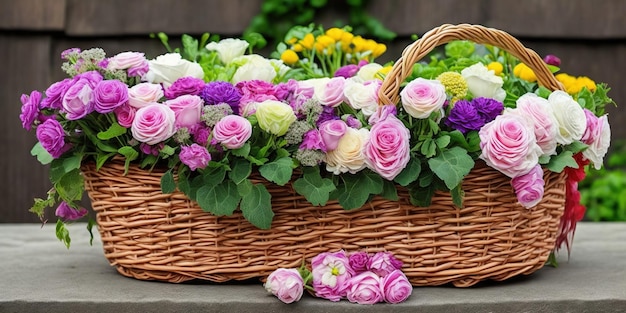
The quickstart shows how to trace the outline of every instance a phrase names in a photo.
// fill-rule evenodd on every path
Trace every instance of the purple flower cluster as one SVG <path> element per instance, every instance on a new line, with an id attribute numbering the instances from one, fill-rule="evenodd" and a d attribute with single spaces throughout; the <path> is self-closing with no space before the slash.
<path id="1" fill-rule="evenodd" d="M 232 109 L 235 114 L 239 114 L 239 105 L 242 98 L 242 95 L 239 89 L 234 86 L 230 83 L 217 81 L 208 83 L 204 86 L 200 93 L 201 98 L 205 101 L 205 105 L 214 105 L 222 103 L 227 103 Z"/>
<path id="2" fill-rule="evenodd" d="M 479 130 L 486 124 L 493 120 L 502 113 L 504 107 L 502 103 L 494 99 L 489 98 L 479 97 L 470 101 L 464 100 L 460 100 L 455 103 L 454 104 L 444 122 L 447 126 L 460 131 L 464 134 L 473 130 Z"/>

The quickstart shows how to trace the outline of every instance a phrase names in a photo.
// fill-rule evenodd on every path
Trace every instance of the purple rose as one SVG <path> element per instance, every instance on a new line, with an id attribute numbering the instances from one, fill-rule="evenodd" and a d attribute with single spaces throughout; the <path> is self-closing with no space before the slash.
<path id="1" fill-rule="evenodd" d="M 203 101 L 199 96 L 193 95 L 183 95 L 174 99 L 165 101 L 165 104 L 171 108 L 175 113 L 175 124 L 177 128 L 188 127 L 196 124 L 200 122 L 202 113 Z"/>
<path id="2" fill-rule="evenodd" d="M 399 119 L 393 116 L 375 124 L 371 129 L 369 139 L 364 148 L 365 161 L 372 170 L 384 178 L 391 181 L 405 168 L 410 159 L 410 132 Z"/>
<path id="3" fill-rule="evenodd" d="M 60 109 L 62 108 L 62 100 L 64 95 L 66 91 L 69 87 L 73 79 L 67 78 L 63 80 L 54 83 L 45 91 L 46 97 L 41 104 L 41 108 Z"/>
<path id="4" fill-rule="evenodd" d="M 503 103 L 497 100 L 490 98 L 479 97 L 472 100 L 472 104 L 476 109 L 478 113 L 483 119 L 484 123 L 488 123 L 495 119 L 499 115 L 501 114 L 504 109 Z"/>
<path id="5" fill-rule="evenodd" d="M 117 120 L 120 125 L 126 128 L 130 128 L 132 125 L 137 109 L 133 107 L 132 107 L 127 103 L 116 108 L 114 112 Z"/>
<path id="6" fill-rule="evenodd" d="M 314 257 L 311 262 L 313 279 L 312 285 L 315 291 L 315 296 L 336 302 L 346 295 L 346 283 L 355 272 L 350 268 L 348 258 L 343 250 L 333 253 L 321 253 Z"/>
<path id="7" fill-rule="evenodd" d="M 185 95 L 200 95 L 200 94 L 205 86 L 205 82 L 201 79 L 193 77 L 183 77 L 178 79 L 170 86 L 165 90 L 164 94 L 167 99 L 174 99 L 180 96 Z"/>
<path id="8" fill-rule="evenodd" d="M 112 112 L 117 108 L 127 102 L 129 98 L 128 95 L 128 89 L 127 85 L 118 80 L 104 80 L 98 83 L 93 91 L 95 104 L 95 111 L 104 114 Z"/>
<path id="9" fill-rule="evenodd" d="M 543 196 L 545 183 L 543 177 L 543 171 L 540 165 L 538 163 L 531 171 L 523 175 L 515 177 L 510 181 L 514 189 L 519 202 L 526 208 L 531 208 L 537 205 L 541 200 Z"/>
<path id="10" fill-rule="evenodd" d="M 478 130 L 485 125 L 485 121 L 479 114 L 477 110 L 471 102 L 464 100 L 458 100 L 454 105 L 450 111 L 449 115 L 445 118 L 444 123 L 448 126 L 454 129 L 458 130 L 464 134 L 472 130 Z"/>
<path id="11" fill-rule="evenodd" d="M 131 128 L 132 135 L 136 140 L 152 145 L 159 143 L 168 139 L 175 134 L 175 113 L 171 108 L 163 104 L 156 103 L 140 108 L 136 113 Z"/>
<path id="12" fill-rule="evenodd" d="M 237 149 L 243 147 L 246 142 L 252 135 L 252 127 L 250 122 L 246 118 L 236 115 L 228 115 L 217 122 L 213 129 L 213 137 L 217 142 L 222 144 L 225 147 L 229 149 Z"/>
<path id="13" fill-rule="evenodd" d="M 22 104 L 20 117 L 22 124 L 23 128 L 30 131 L 33 124 L 37 119 L 39 115 L 39 106 L 41 99 L 41 94 L 39 91 L 33 90 L 30 95 L 23 94 L 21 97 Z"/>
<path id="14" fill-rule="evenodd" d="M 234 86 L 228 82 L 224 82 L 218 81 L 208 83 L 204 86 L 200 94 L 201 98 L 204 100 L 206 105 L 214 105 L 222 103 L 226 103 L 229 104 L 235 114 L 240 114 L 239 105 L 241 101 L 242 95 L 240 91 Z"/>
<path id="15" fill-rule="evenodd" d="M 206 148 L 201 146 L 197 144 L 193 144 L 189 146 L 182 146 L 181 151 L 179 155 L 181 162 L 189 167 L 193 171 L 199 168 L 201 169 L 206 167 L 211 159 L 211 156 Z"/>
<path id="16" fill-rule="evenodd" d="M 69 149 L 69 145 L 65 143 L 65 133 L 63 128 L 57 120 L 53 119 L 49 119 L 37 127 L 36 132 L 36 136 L 38 140 L 41 144 L 44 149 L 55 159 L 61 156 L 65 152 Z"/>
<path id="17" fill-rule="evenodd" d="M 347 128 L 347 124 L 342 120 L 330 120 L 320 125 L 319 129 L 322 139 L 328 151 L 329 150 L 334 150 L 337 148 L 339 141 L 343 136 L 346 132 Z"/>
<path id="18" fill-rule="evenodd" d="M 59 204 L 59 205 L 56 210 L 55 215 L 59 217 L 65 221 L 74 221 L 79 219 L 86 215 L 89 212 L 84 208 L 80 208 L 76 209 L 71 207 L 64 201 Z"/>
<path id="19" fill-rule="evenodd" d="M 378 252 L 370 258 L 367 268 L 371 271 L 382 277 L 383 277 L 395 270 L 401 269 L 403 263 L 395 257 L 392 253 L 388 252 Z"/>
<path id="20" fill-rule="evenodd" d="M 63 111 L 66 113 L 66 118 L 69 120 L 77 120 L 82 118 L 88 114 L 94 111 L 94 98 L 93 91 L 99 82 L 102 81 L 102 75 L 95 71 L 91 71 L 76 75 L 70 84 L 63 97 L 62 104 Z"/>
<path id="21" fill-rule="evenodd" d="M 349 114 L 345 114 L 347 115 L 342 116 L 342 120 L 343 120 L 346 122 L 347 126 L 352 128 L 359 129 L 363 127 L 363 126 L 360 120 L 353 115 Z"/>
<path id="22" fill-rule="evenodd" d="M 304 282 L 297 269 L 291 269 L 279 268 L 269 275 L 264 286 L 266 290 L 276 296 L 278 299 L 287 304 L 299 301 L 303 294 L 304 290 Z"/>
<path id="23" fill-rule="evenodd" d="M 369 261 L 369 254 L 363 251 L 361 251 L 350 254 L 349 259 L 349 263 L 352 268 L 355 272 L 355 274 L 359 274 L 366 271 L 367 269 L 367 265 Z"/>
<path id="24" fill-rule="evenodd" d="M 546 64 L 556 66 L 560 66 L 561 62 L 560 58 L 559 58 L 556 56 L 551 54 L 547 54 L 543 59 Z"/>
<path id="25" fill-rule="evenodd" d="M 349 301 L 353 303 L 364 304 L 374 304 L 383 301 L 383 294 L 381 288 L 381 278 L 376 274 L 370 271 L 367 271 L 351 278 L 347 283 L 346 296 Z"/>
<path id="26" fill-rule="evenodd" d="M 267 100 L 273 100 L 278 101 L 275 95 L 274 85 L 268 82 L 260 80 L 251 80 L 249 81 L 244 81 L 237 83 L 235 87 L 238 89 L 241 95 L 239 102 L 241 106 L 246 107 L 250 103 L 258 103 L 263 102 Z"/>
<path id="27" fill-rule="evenodd" d="M 299 149 L 310 150 L 320 150 L 326 153 L 327 149 L 323 141 L 320 133 L 318 129 L 313 129 L 306 132 L 303 138 L 303 140 L 299 148 Z"/>
<path id="28" fill-rule="evenodd" d="M 333 107 L 323 106 L 323 109 L 321 114 L 320 114 L 316 123 L 318 127 L 328 121 L 341 119 L 335 114 L 335 111 Z"/>
<path id="29" fill-rule="evenodd" d="M 403 272 L 399 270 L 395 270 L 383 277 L 381 284 L 382 291 L 383 293 L 384 301 L 388 303 L 395 304 L 405 301 L 412 294 L 413 288 L 408 279 Z"/>

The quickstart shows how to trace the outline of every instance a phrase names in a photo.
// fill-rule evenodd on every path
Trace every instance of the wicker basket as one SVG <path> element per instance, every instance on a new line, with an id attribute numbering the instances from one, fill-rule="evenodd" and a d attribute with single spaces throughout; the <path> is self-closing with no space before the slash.
<path id="1" fill-rule="evenodd" d="M 97 217 L 98 226 L 107 259 L 123 275 L 139 279 L 177 282 L 198 279 L 220 282 L 264 277 L 279 267 L 297 267 L 319 253 L 336 250 L 377 252 L 385 250 L 393 253 L 405 264 L 403 269 L 413 286 L 439 285 L 450 282 L 459 287 L 469 286 L 486 279 L 503 280 L 519 274 L 530 274 L 543 266 L 553 248 L 565 202 L 565 178 L 563 174 L 545 172 L 545 196 L 535 208 L 527 209 L 518 204 L 508 177 L 479 162 L 463 182 L 464 208 L 455 208 L 448 193 L 436 193 L 429 208 L 415 207 L 409 203 L 408 191 L 398 187 L 399 201 L 391 201 L 378 197 L 358 210 L 345 211 L 334 201 L 323 207 L 312 206 L 289 185 L 282 187 L 266 182 L 257 173 L 252 182 L 265 184 L 272 197 L 272 205 L 275 215 L 271 230 L 261 230 L 248 223 L 240 213 L 226 217 L 217 217 L 205 212 L 181 193 L 161 194 L 160 186 L 161 169 L 148 172 L 133 165 L 125 176 L 123 163 L 109 162 L 97 172 L 94 164 L 84 164 L 83 171 L 87 190 Z M 536 53 L 523 47 L 516 39 L 501 31 L 473 25 L 444 25 L 431 31 L 405 50 L 381 88 L 381 103 L 396 103 L 400 83 L 410 71 L 411 65 L 438 45 L 457 39 L 465 39 L 498 46 L 510 52 L 534 69 L 541 84 L 553 90 L 560 86 Z"/>

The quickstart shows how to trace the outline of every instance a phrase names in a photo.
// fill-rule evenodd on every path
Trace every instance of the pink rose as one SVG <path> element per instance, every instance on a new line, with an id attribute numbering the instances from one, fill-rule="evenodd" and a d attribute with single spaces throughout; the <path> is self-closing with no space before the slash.
<path id="1" fill-rule="evenodd" d="M 344 94 L 345 78 L 341 77 L 335 77 L 327 81 L 321 88 L 321 92 L 319 92 L 318 96 L 320 104 L 327 106 L 336 107 L 340 105 L 344 100 Z"/>
<path id="2" fill-rule="evenodd" d="M 82 118 L 94 111 L 94 99 L 93 91 L 97 84 L 102 80 L 102 76 L 97 72 L 92 71 L 77 75 L 76 75 L 63 95 L 62 104 L 62 109 L 66 114 L 66 118 L 69 120 L 77 120 Z"/>
<path id="3" fill-rule="evenodd" d="M 299 301 L 303 294 L 304 288 L 304 283 L 302 278 L 297 269 L 291 269 L 279 268 L 269 275 L 264 286 L 266 290 L 276 296 L 278 299 L 287 304 Z"/>
<path id="4" fill-rule="evenodd" d="M 377 274 L 367 271 L 351 278 L 347 283 L 346 296 L 349 301 L 353 303 L 364 304 L 374 304 L 383 301 L 384 297 L 381 288 L 381 279 Z"/>
<path id="5" fill-rule="evenodd" d="M 410 135 L 409 131 L 400 120 L 392 116 L 385 120 L 377 123 L 371 128 L 369 140 L 365 145 L 364 149 L 365 159 L 369 167 L 384 178 L 388 180 L 393 180 L 404 168 L 408 163 L 410 159 L 410 142 L 409 144 Z"/>
<path id="6" fill-rule="evenodd" d="M 112 112 L 118 107 L 124 104 L 128 101 L 128 89 L 127 85 L 118 80 L 104 80 L 98 83 L 93 92 L 95 103 L 95 111 L 105 114 Z"/>
<path id="7" fill-rule="evenodd" d="M 149 68 L 149 63 L 145 57 L 144 53 L 136 52 L 122 52 L 108 59 L 107 69 L 112 70 L 127 70 L 128 76 L 133 77 L 141 77 L 148 72 Z"/>
<path id="8" fill-rule="evenodd" d="M 189 167 L 193 171 L 199 168 L 205 168 L 208 164 L 211 159 L 211 155 L 206 148 L 197 144 L 193 144 L 190 146 L 181 146 L 181 151 L 179 155 L 181 162 Z"/>
<path id="9" fill-rule="evenodd" d="M 538 164 L 539 157 L 542 153 L 541 148 L 536 143 L 533 126 L 523 117 L 516 114 L 504 114 L 497 117 L 479 130 L 480 144 L 482 152 L 480 156 L 488 165 L 496 169 L 511 178 L 526 174 Z"/>
<path id="10" fill-rule="evenodd" d="M 586 117 L 587 123 L 586 129 L 582 137 L 581 141 L 589 146 L 583 152 L 583 157 L 593 163 L 595 169 L 600 169 L 603 163 L 603 159 L 607 152 L 610 145 L 610 141 L 611 133 L 607 115 L 604 115 L 598 118 L 591 111 L 584 109 Z"/>
<path id="11" fill-rule="evenodd" d="M 132 125 L 137 109 L 133 107 L 132 107 L 127 103 L 116 108 L 114 112 L 116 116 L 118 123 L 122 126 L 126 128 L 130 128 Z"/>
<path id="12" fill-rule="evenodd" d="M 312 285 L 315 291 L 316 296 L 337 302 L 346 295 L 346 283 L 354 273 L 350 267 L 348 258 L 343 250 L 333 253 L 321 253 L 314 257 L 311 262 L 313 279 Z"/>
<path id="13" fill-rule="evenodd" d="M 157 103 L 153 103 L 137 110 L 131 128 L 132 135 L 137 140 L 152 145 L 162 142 L 174 135 L 175 131 L 175 114 L 173 110 L 164 104 Z"/>
<path id="14" fill-rule="evenodd" d="M 227 115 L 216 123 L 213 129 L 213 137 L 217 142 L 222 144 L 225 147 L 229 149 L 237 149 L 242 147 L 252 134 L 252 127 L 250 122 L 246 118 L 235 115 Z"/>
<path id="15" fill-rule="evenodd" d="M 368 122 L 372 126 L 381 121 L 383 121 L 388 118 L 386 117 L 393 116 L 397 116 L 397 109 L 395 105 L 381 105 L 374 114 L 369 117 Z"/>
<path id="16" fill-rule="evenodd" d="M 141 83 L 129 88 L 129 104 L 135 108 L 139 108 L 144 107 L 150 104 L 159 101 L 164 95 L 163 87 L 159 84 L 145 83 Z"/>
<path id="17" fill-rule="evenodd" d="M 395 270 L 388 274 L 382 279 L 381 286 L 383 293 L 384 301 L 388 303 L 395 304 L 402 302 L 409 298 L 412 292 L 413 288 L 408 279 L 403 272 L 399 270 Z"/>
<path id="18" fill-rule="evenodd" d="M 195 95 L 183 95 L 174 99 L 166 101 L 165 104 L 173 110 L 175 114 L 175 124 L 177 128 L 189 127 L 198 123 L 201 121 L 202 109 L 204 102 L 199 96 Z"/>
<path id="19" fill-rule="evenodd" d="M 402 105 L 406 112 L 415 118 L 424 119 L 428 118 L 433 112 L 441 111 L 446 99 L 445 88 L 442 83 L 437 80 L 429 80 L 421 78 L 418 78 L 408 83 L 400 93 Z"/>
<path id="20" fill-rule="evenodd" d="M 320 124 L 319 129 L 320 133 L 327 150 L 334 150 L 337 148 L 339 141 L 345 133 L 347 129 L 347 126 L 345 122 L 341 120 L 331 120 Z"/>
<path id="21" fill-rule="evenodd" d="M 519 202 L 526 208 L 531 208 L 537 205 L 541 200 L 543 196 L 545 183 L 543 177 L 543 171 L 540 165 L 538 163 L 531 171 L 521 176 L 515 177 L 510 181 L 514 189 Z"/>
<path id="22" fill-rule="evenodd" d="M 61 124 L 55 119 L 48 119 L 36 128 L 36 136 L 38 140 L 41 144 L 44 149 L 55 159 L 60 157 L 64 153 L 68 151 L 72 147 L 65 142 L 65 132 Z"/>
<path id="23" fill-rule="evenodd" d="M 548 100 L 531 93 L 527 93 L 516 100 L 516 109 L 512 110 L 512 111 L 524 116 L 528 117 L 533 121 L 536 140 L 544 155 L 552 155 L 556 153 L 556 148 L 557 144 L 556 137 L 558 129 L 558 123 L 552 112 L 552 110 Z"/>
<path id="24" fill-rule="evenodd" d="M 350 254 L 349 258 L 349 262 L 350 266 L 355 272 L 355 274 L 359 274 L 366 271 L 367 269 L 367 265 L 369 261 L 369 254 L 363 251 L 361 251 Z"/>
<path id="25" fill-rule="evenodd" d="M 387 274 L 397 270 L 401 269 L 403 263 L 395 257 L 392 253 L 388 252 L 378 252 L 369 259 L 367 269 L 373 272 L 382 277 L 386 276 Z"/>

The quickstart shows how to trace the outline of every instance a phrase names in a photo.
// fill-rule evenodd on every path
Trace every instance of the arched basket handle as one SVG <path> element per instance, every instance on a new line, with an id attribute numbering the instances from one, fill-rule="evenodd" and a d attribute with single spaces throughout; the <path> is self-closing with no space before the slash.
<path id="1" fill-rule="evenodd" d="M 558 81 L 550 71 L 541 57 L 534 51 L 526 47 L 514 37 L 504 31 L 479 25 L 463 24 L 455 25 L 445 24 L 429 31 L 416 41 L 405 48 L 401 56 L 395 63 L 392 69 L 385 78 L 379 91 L 379 105 L 398 104 L 400 87 L 407 77 L 412 73 L 413 65 L 424 57 L 436 47 L 455 40 L 468 40 L 480 44 L 486 44 L 498 47 L 510 53 L 533 70 L 538 80 L 539 84 L 553 91 L 564 89 Z"/>

